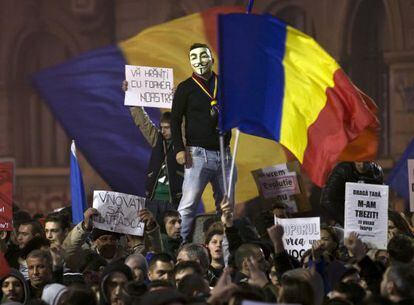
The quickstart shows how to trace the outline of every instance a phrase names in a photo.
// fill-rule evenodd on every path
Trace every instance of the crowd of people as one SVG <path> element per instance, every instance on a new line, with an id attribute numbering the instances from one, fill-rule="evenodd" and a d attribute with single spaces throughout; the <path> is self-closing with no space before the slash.
<path id="1" fill-rule="evenodd" d="M 231 156 L 229 148 L 230 134 L 220 135 L 217 125 L 220 110 L 217 105 L 217 77 L 212 70 L 213 60 L 210 49 L 205 44 L 195 44 L 190 48 L 189 60 L 194 72 L 192 76 L 180 84 L 175 92 L 172 112 L 163 113 L 159 127 L 154 124 L 142 107 L 131 107 L 131 113 L 134 121 L 153 149 L 147 173 L 146 194 L 148 205 L 137 213 L 137 217 L 145 224 L 143 236 L 122 234 L 93 227 L 93 220 L 99 213 L 95 208 L 87 208 L 81 223 L 71 223 L 71 207 L 36 217 L 14 205 L 12 231 L 0 231 L 0 250 L 4 255 L 9 267 L 1 280 L 1 304 L 48 305 L 177 305 L 185 304 L 238 305 L 245 301 L 310 305 L 339 305 L 414 304 L 414 245 L 413 224 L 410 219 L 393 210 L 389 211 L 387 249 L 370 249 L 357 234 L 343 235 L 345 182 L 355 182 L 383 184 L 382 169 L 373 162 L 341 162 L 330 175 L 318 204 L 322 221 L 320 238 L 300 257 L 293 257 L 284 247 L 284 227 L 274 223 L 274 217 L 283 218 L 291 217 L 283 203 L 275 201 L 272 208 L 262 211 L 258 220 L 247 217 L 234 218 L 234 194 L 227 194 L 225 180 L 236 182 L 236 175 L 230 179 Z M 208 183 L 212 184 L 217 213 L 204 218 L 203 222 L 194 221 L 202 193 Z M 123 82 L 122 89 L 128 91 L 128 82 Z"/>

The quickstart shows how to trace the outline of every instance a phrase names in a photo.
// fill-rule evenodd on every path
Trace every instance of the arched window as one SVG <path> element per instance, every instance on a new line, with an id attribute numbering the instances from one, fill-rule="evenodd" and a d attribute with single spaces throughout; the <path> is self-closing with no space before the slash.
<path id="1" fill-rule="evenodd" d="M 15 86 L 14 94 L 11 98 L 13 105 L 13 118 L 12 122 L 14 143 L 13 147 L 18 167 L 64 167 L 68 166 L 69 160 L 69 140 L 59 124 L 50 111 L 47 105 L 41 100 L 31 84 L 30 78 L 33 73 L 47 67 L 50 67 L 62 62 L 71 56 L 67 47 L 54 35 L 47 33 L 33 33 L 26 37 L 20 45 L 13 57 L 19 59 L 14 64 L 12 68 L 12 85 Z"/>

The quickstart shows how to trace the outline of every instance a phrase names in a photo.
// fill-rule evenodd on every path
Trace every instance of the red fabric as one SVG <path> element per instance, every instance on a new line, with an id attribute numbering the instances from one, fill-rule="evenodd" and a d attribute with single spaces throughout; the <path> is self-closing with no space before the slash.
<path id="1" fill-rule="evenodd" d="M 14 180 L 13 176 L 14 164 L 11 162 L 1 162 L 0 165 L 0 231 L 10 231 L 13 229 L 12 222 L 13 184 L 13 180 Z"/>
<path id="2" fill-rule="evenodd" d="M 217 53 L 218 49 L 217 42 L 217 28 L 218 22 L 217 18 L 219 14 L 238 13 L 245 12 L 245 8 L 237 6 L 231 6 L 229 7 L 215 7 L 202 12 L 201 15 L 204 24 L 205 34 L 208 40 L 209 46 Z"/>
<path id="3" fill-rule="evenodd" d="M 1 279 L 7 275 L 9 274 L 10 270 L 8 263 L 4 256 L 3 252 L 0 252 L 0 279 Z"/>
<path id="4" fill-rule="evenodd" d="M 334 73 L 334 87 L 326 89 L 327 101 L 326 105 L 321 111 L 316 121 L 312 124 L 308 130 L 308 144 L 304 154 L 303 167 L 314 183 L 321 187 L 324 185 L 329 174 L 335 165 L 340 159 L 350 161 L 358 161 L 375 159 L 378 146 L 378 140 L 379 122 L 375 114 L 376 107 L 372 100 L 356 88 L 348 78 L 341 68 Z"/>

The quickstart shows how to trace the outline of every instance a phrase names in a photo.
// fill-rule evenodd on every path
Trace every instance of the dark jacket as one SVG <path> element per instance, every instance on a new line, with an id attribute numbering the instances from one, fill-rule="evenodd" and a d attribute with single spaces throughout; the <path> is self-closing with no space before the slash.
<path id="1" fill-rule="evenodd" d="M 344 224 L 344 213 L 345 191 L 345 182 L 361 182 L 371 184 L 383 184 L 383 173 L 380 166 L 373 162 L 365 162 L 366 170 L 364 173 L 359 173 L 356 169 L 354 162 L 341 162 L 333 169 L 322 192 L 321 199 L 321 205 L 324 217 L 328 220 L 332 219 L 343 226 Z"/>
<path id="2" fill-rule="evenodd" d="M 209 150 L 219 150 L 219 134 L 217 128 L 217 119 L 211 116 L 211 99 L 191 77 L 179 84 L 175 93 L 173 101 L 171 126 L 174 148 L 174 152 L 184 151 L 183 137 L 181 127 L 184 115 L 185 119 L 185 137 L 187 146 L 197 146 Z M 227 133 L 225 136 L 225 146 L 229 145 L 231 134 Z M 207 88 L 211 88 L 211 82 L 214 82 L 215 75 L 205 84 Z"/>
<path id="3" fill-rule="evenodd" d="M 182 186 L 184 174 L 184 168 L 176 162 L 175 154 L 173 150 L 172 145 L 168 145 L 161 134 L 159 134 L 155 147 L 153 147 L 147 173 L 147 178 L 145 186 L 145 191 L 146 197 L 152 200 L 154 196 L 158 177 L 164 161 L 166 161 L 170 194 L 170 201 L 176 208 L 180 201 L 182 194 Z"/>

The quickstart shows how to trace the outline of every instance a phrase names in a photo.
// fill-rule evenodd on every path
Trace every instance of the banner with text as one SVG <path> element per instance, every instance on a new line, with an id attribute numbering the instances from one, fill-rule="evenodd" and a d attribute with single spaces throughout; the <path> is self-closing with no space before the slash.
<path id="1" fill-rule="evenodd" d="M 345 238 L 352 232 L 358 233 L 362 241 L 368 244 L 369 248 L 387 249 L 388 214 L 388 205 L 389 187 L 385 185 L 378 185 L 358 183 L 348 183 L 346 185 L 345 208 Z"/>
<path id="2" fill-rule="evenodd" d="M 124 104 L 127 106 L 139 106 L 171 109 L 173 96 L 173 69 L 169 68 L 152 67 L 125 65 L 125 76 L 128 83 L 128 89 L 125 93 L 125 97 Z"/>
<path id="3" fill-rule="evenodd" d="M 94 218 L 94 227 L 104 230 L 120 233 L 141 236 L 144 234 L 144 223 L 140 221 L 137 215 L 140 210 L 145 208 L 145 198 L 122 193 L 105 191 L 94 191 L 93 198 L 93 207 L 97 209 L 100 215 Z"/>
<path id="4" fill-rule="evenodd" d="M 294 196 L 302 193 L 299 185 L 297 172 L 289 170 L 286 163 L 284 164 L 280 164 L 252 171 L 256 183 L 260 194 L 264 200 L 268 200 L 272 201 L 276 200 L 284 203 L 290 213 L 298 212 L 298 208 Z"/>
<path id="5" fill-rule="evenodd" d="M 285 249 L 288 253 L 290 255 L 299 260 L 300 260 L 304 252 L 312 247 L 312 245 L 315 241 L 320 240 L 320 217 L 289 218 L 279 218 L 275 217 L 275 224 L 283 225 L 284 231 L 283 240 Z"/>
<path id="6" fill-rule="evenodd" d="M 0 231 L 11 231 L 13 228 L 13 217 L 12 213 L 13 193 L 14 169 L 14 161 L 4 161 L 0 160 Z"/>
<path id="7" fill-rule="evenodd" d="M 409 190 L 409 198 L 410 208 L 410 212 L 414 212 L 414 160 L 412 159 L 408 159 L 407 162 L 408 162 L 407 166 L 408 170 L 408 180 L 409 186 L 408 184 Z"/>

